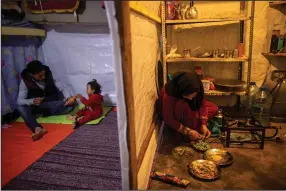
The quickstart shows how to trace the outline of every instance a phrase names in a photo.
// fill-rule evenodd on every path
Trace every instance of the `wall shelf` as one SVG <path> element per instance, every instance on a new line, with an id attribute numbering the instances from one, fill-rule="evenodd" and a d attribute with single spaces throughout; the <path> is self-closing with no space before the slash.
<path id="1" fill-rule="evenodd" d="M 33 28 L 29 28 L 13 27 L 6 27 L 2 26 L 1 28 L 2 30 L 1 35 L 15 35 L 22 36 L 20 35 L 27 36 L 45 36 L 46 34 L 45 30 Z"/>
<path id="2" fill-rule="evenodd" d="M 196 62 L 244 62 L 248 61 L 248 57 L 231 58 L 203 58 L 191 57 L 189 58 L 168 58 L 166 61 L 167 63 L 172 62 L 191 62 L 189 61 Z"/>
<path id="3" fill-rule="evenodd" d="M 205 91 L 205 95 L 210 96 L 224 96 L 237 95 L 241 96 L 246 95 L 246 91 L 240 92 L 226 92 L 215 90 L 210 90 L 206 92 Z"/>
<path id="4" fill-rule="evenodd" d="M 199 19 L 183 20 L 166 20 L 166 24 L 183 24 L 200 23 L 217 22 L 233 21 L 237 21 L 250 20 L 250 17 L 234 17 L 232 18 L 211 18 Z"/>
<path id="5" fill-rule="evenodd" d="M 286 5 L 286 1 L 285 0 L 283 1 L 279 1 L 269 2 L 269 5 L 272 6 Z"/>
<path id="6" fill-rule="evenodd" d="M 271 53 L 262 53 L 262 55 L 267 56 L 281 57 L 286 57 L 286 53 L 275 53 L 277 54 Z"/>
<path id="7" fill-rule="evenodd" d="M 247 80 L 247 84 L 249 87 L 251 70 L 252 58 L 253 33 L 254 16 L 255 8 L 255 1 L 251 0 L 251 5 L 247 8 L 242 2 L 240 5 L 240 11 L 248 13 L 244 15 L 241 14 L 235 17 L 223 18 L 206 18 L 186 20 L 166 20 L 165 5 L 166 1 L 162 1 L 161 6 L 161 12 L 162 26 L 161 24 L 163 51 L 162 50 L 163 62 L 163 82 L 167 84 L 167 79 L 168 63 L 189 62 L 234 62 L 239 65 L 237 73 L 238 73 L 238 80 L 242 80 L 243 75 L 243 71 L 247 71 L 246 76 Z M 210 24 L 215 26 L 222 25 L 223 22 L 237 22 L 240 24 L 239 31 L 239 35 L 238 33 L 240 39 L 239 43 L 246 43 L 248 40 L 248 55 L 246 58 L 245 56 L 237 58 L 199 58 L 195 57 L 185 58 L 168 58 L 167 55 L 167 26 L 173 26 L 185 24 L 193 24 L 191 25 L 200 24 L 205 24 L 210 25 Z M 247 91 L 239 92 L 224 92 L 216 90 L 212 90 L 204 93 L 205 95 L 216 96 L 224 96 L 237 95 L 237 101 L 236 106 L 240 106 L 241 101 L 239 96 L 247 95 Z M 249 34 L 249 38 L 245 39 L 245 22 L 238 22 L 240 21 L 250 21 L 249 26 L 250 27 Z M 244 68 L 245 64 L 242 62 L 248 62 L 245 69 Z"/>

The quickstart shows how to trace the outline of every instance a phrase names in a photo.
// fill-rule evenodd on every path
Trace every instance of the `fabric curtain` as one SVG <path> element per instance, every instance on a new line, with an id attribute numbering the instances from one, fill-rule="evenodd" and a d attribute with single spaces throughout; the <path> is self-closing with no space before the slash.
<path id="1" fill-rule="evenodd" d="M 39 37 L 19 36 L 2 36 L 1 61 L 1 116 L 13 112 L 17 107 L 17 99 L 20 81 L 21 81 L 21 73 L 23 69 L 25 69 L 26 65 L 31 61 L 36 59 L 41 61 L 44 63 L 43 53 L 41 47 L 40 49 L 41 40 Z"/>

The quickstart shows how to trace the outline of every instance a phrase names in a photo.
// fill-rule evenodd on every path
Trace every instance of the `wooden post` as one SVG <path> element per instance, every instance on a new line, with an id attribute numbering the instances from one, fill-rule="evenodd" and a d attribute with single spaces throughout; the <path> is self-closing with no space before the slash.
<path id="1" fill-rule="evenodd" d="M 116 17 L 118 22 L 120 41 L 122 60 L 122 66 L 124 86 L 125 102 L 126 103 L 127 115 L 128 142 L 129 155 L 130 171 L 130 189 L 135 190 L 138 188 L 137 177 L 137 167 L 135 133 L 134 98 L 132 78 L 132 61 L 131 38 L 130 15 L 130 7 L 128 1 L 115 1 Z"/>
<path id="2" fill-rule="evenodd" d="M 152 123 L 150 128 L 149 128 L 146 136 L 140 148 L 139 153 L 137 159 L 137 174 L 139 171 L 141 166 L 146 153 L 150 142 L 153 134 L 158 124 L 157 123 L 157 122 L 153 123 Z"/>

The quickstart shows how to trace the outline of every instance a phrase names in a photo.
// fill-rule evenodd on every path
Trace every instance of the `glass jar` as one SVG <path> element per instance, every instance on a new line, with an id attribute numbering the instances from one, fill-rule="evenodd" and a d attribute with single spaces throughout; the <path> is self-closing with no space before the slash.
<path id="1" fill-rule="evenodd" d="M 191 57 L 190 50 L 191 49 L 184 49 L 184 57 L 187 58 Z"/>

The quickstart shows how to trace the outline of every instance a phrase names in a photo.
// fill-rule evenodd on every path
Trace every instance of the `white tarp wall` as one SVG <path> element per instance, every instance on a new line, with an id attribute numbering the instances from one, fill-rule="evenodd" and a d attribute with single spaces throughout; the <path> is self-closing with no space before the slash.
<path id="1" fill-rule="evenodd" d="M 53 72 L 54 77 L 59 78 L 62 84 L 67 86 L 71 94 L 75 95 L 79 93 L 86 96 L 86 84 L 93 79 L 95 79 L 102 85 L 102 93 L 106 104 L 111 105 L 116 104 L 116 95 L 114 77 L 114 67 L 112 59 L 112 47 L 110 34 L 90 34 L 68 33 L 62 33 L 52 30 L 47 32 L 47 36 L 43 44 L 43 48 L 46 66 L 47 64 Z"/>
<path id="2" fill-rule="evenodd" d="M 147 136 L 148 130 L 156 126 L 154 116 L 154 107 L 156 99 L 158 98 L 156 86 L 156 67 L 160 53 L 159 44 L 159 37 L 161 29 L 160 24 L 157 23 L 143 16 L 131 11 L 130 19 L 132 48 L 132 67 L 133 89 L 134 97 L 135 119 L 136 150 L 137 158 L 142 148 L 142 146 Z M 147 187 L 153 162 L 155 152 L 157 145 L 157 128 L 153 132 L 151 139 L 148 146 L 137 176 L 138 190 L 145 190 Z M 149 11 L 159 16 L 160 1 L 136 1 L 138 5 Z"/>
<path id="3" fill-rule="evenodd" d="M 122 190 L 129 190 L 129 154 L 127 146 L 127 119 L 125 103 L 124 90 L 123 80 L 122 61 L 120 45 L 120 40 L 118 32 L 118 23 L 115 17 L 116 13 L 115 7 L 113 1 L 105 1 L 105 4 L 108 21 L 109 26 L 110 30 L 112 47 L 113 53 L 113 61 L 115 69 L 115 83 L 117 99 L 117 111 L 118 127 L 119 137 L 120 155 L 121 163 L 122 185 Z"/>

